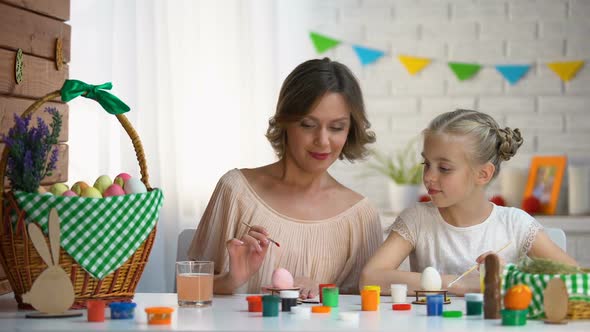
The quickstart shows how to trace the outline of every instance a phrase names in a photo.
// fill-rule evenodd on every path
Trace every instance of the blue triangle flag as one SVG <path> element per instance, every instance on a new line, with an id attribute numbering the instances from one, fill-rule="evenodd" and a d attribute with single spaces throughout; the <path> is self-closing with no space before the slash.
<path id="1" fill-rule="evenodd" d="M 530 69 L 530 65 L 496 65 L 496 70 L 512 85 L 516 84 L 528 71 Z"/>
<path id="2" fill-rule="evenodd" d="M 360 60 L 362 65 L 367 65 L 372 63 L 376 61 L 380 58 L 384 56 L 384 52 L 379 50 L 367 48 L 361 46 L 353 45 L 353 48 Z"/>

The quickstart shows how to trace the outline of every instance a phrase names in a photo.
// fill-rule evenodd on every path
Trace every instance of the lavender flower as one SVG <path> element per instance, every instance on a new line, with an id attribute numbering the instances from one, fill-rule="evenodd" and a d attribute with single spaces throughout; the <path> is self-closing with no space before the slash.
<path id="1" fill-rule="evenodd" d="M 8 150 L 7 171 L 7 176 L 10 181 L 13 190 L 20 190 L 28 192 L 36 192 L 42 179 L 46 176 L 51 175 L 51 171 L 55 169 L 58 157 L 58 148 L 56 147 L 52 150 L 53 145 L 57 144 L 62 123 L 62 119 L 57 109 L 48 107 L 44 110 L 52 115 L 52 121 L 49 126 L 40 118 L 37 119 L 37 126 L 29 129 L 31 117 L 20 117 L 15 115 L 14 119 L 15 125 L 9 130 L 8 135 L 2 137 Z"/>

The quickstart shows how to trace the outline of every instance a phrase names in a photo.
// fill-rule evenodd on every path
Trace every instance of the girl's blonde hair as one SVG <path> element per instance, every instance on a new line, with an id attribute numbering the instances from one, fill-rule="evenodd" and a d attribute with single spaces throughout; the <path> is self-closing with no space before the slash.
<path id="1" fill-rule="evenodd" d="M 498 124 L 492 117 L 487 114 L 472 110 L 457 109 L 458 110 L 441 114 L 431 121 L 427 129 L 424 130 L 424 135 L 435 133 L 444 133 L 454 135 L 462 136 L 466 135 L 472 138 L 474 143 L 472 152 L 470 157 L 475 163 L 482 164 L 490 162 L 495 166 L 494 178 L 500 173 L 500 165 L 502 161 L 507 161 L 516 154 L 517 150 L 524 143 L 519 129 L 512 129 L 508 127 L 501 129 Z"/>

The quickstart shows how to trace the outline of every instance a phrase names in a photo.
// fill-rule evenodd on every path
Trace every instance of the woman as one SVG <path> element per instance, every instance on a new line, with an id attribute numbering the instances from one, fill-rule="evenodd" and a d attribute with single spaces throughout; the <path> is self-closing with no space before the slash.
<path id="1" fill-rule="evenodd" d="M 361 91 L 356 78 L 346 66 L 325 58 L 321 60 L 310 60 L 299 65 L 286 79 L 281 89 L 275 115 L 271 118 L 266 135 L 279 159 L 276 163 L 252 169 L 231 170 L 220 179 L 199 225 L 188 256 L 197 260 L 214 260 L 216 273 L 214 292 L 218 294 L 230 294 L 235 292 L 258 293 L 262 287 L 271 285 L 272 272 L 279 267 L 287 269 L 295 278 L 295 285 L 301 287 L 301 298 L 311 298 L 318 294 L 318 283 L 336 283 L 343 294 L 357 292 L 359 275 L 363 266 L 383 240 L 378 213 L 366 198 L 337 182 L 328 172 L 328 168 L 338 159 L 357 160 L 367 155 L 366 144 L 375 142 L 375 135 L 367 129 L 371 126 L 366 117 Z M 269 237 L 279 243 L 281 247 L 269 242 Z"/>

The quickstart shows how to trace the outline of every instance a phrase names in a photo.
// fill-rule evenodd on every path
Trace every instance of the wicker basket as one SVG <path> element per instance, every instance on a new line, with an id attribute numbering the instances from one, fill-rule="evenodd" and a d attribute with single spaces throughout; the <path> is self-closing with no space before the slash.
<path id="1" fill-rule="evenodd" d="M 5 271 L 20 309 L 31 309 L 29 305 L 22 302 L 22 294 L 28 292 L 36 279 L 47 267 L 33 246 L 28 234 L 25 220 L 26 212 L 20 209 L 14 198 L 13 194 L 9 191 L 0 196 L 0 255 L 0 261 Z M 60 247 L 60 265 L 70 277 L 75 291 L 75 301 L 71 309 L 84 308 L 88 299 L 102 299 L 108 302 L 121 301 L 131 301 L 135 292 L 136 287 L 144 269 L 155 238 L 156 228 L 154 227 L 148 237 L 125 263 L 112 273 L 100 280 L 94 278 L 85 271 L 64 249 Z M 118 113 L 117 118 L 132 141 L 140 168 L 141 180 L 149 191 L 153 190 L 149 184 L 147 167 L 143 148 L 139 136 L 124 115 Z M 47 95 L 36 101 L 23 113 L 23 117 L 32 114 L 46 102 L 62 96 L 59 90 Z M 9 149 L 4 149 L 0 161 L 0 185 L 3 189 Z M 18 216 L 15 226 L 12 216 Z M 48 236 L 44 238 L 48 243 Z"/>
<path id="2" fill-rule="evenodd" d="M 582 300 L 577 300 L 574 298 L 570 298 L 568 302 L 568 306 L 567 315 L 568 319 L 574 319 L 572 320 L 583 319 L 590 319 L 590 302 Z"/>

